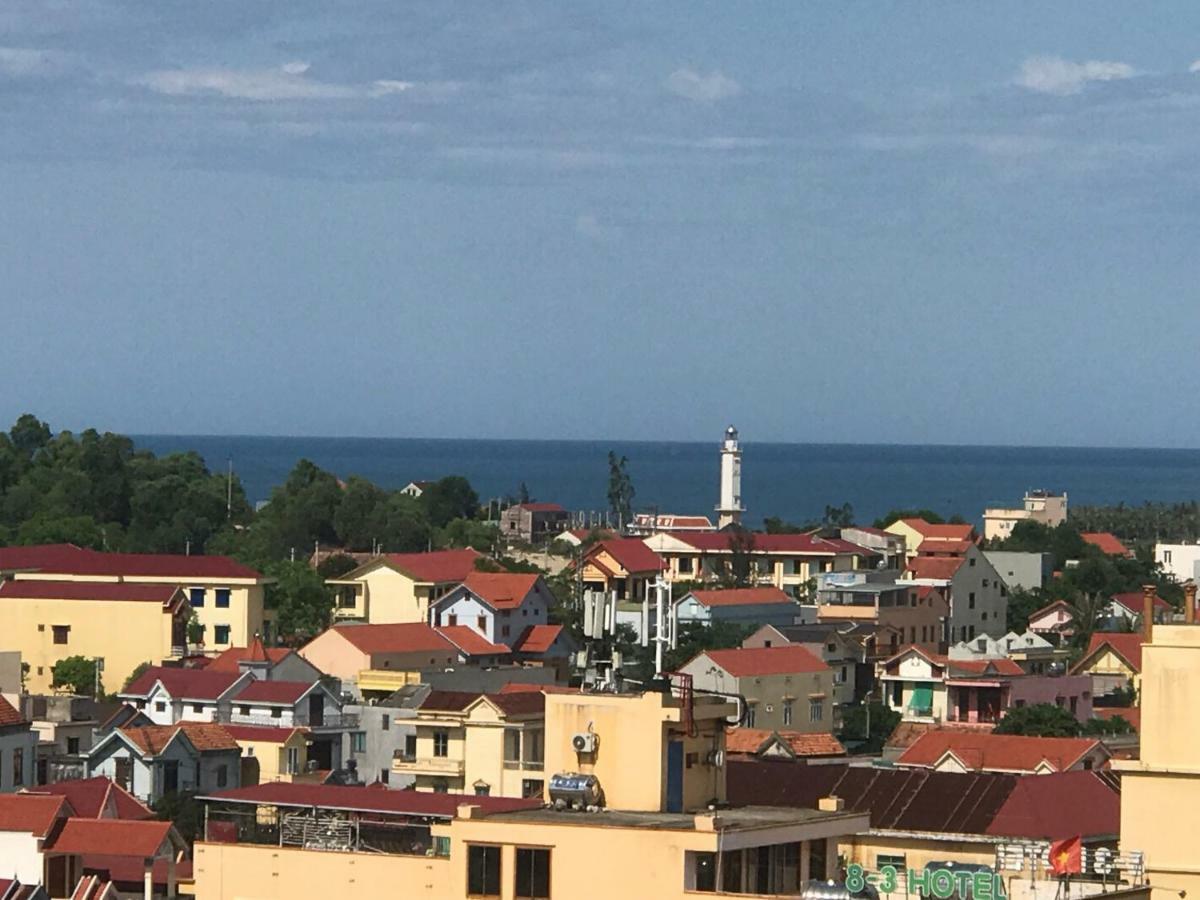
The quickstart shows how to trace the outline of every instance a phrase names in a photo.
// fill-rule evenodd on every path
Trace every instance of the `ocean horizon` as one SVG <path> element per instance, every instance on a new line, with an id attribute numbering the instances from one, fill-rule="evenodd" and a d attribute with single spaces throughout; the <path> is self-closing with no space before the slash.
<path id="1" fill-rule="evenodd" d="M 749 524 L 757 528 L 768 515 L 799 523 L 821 518 L 826 505 L 852 504 L 859 523 L 867 523 L 891 509 L 921 507 L 975 521 L 990 504 L 1018 505 L 1026 489 L 1066 490 L 1071 505 L 1139 505 L 1145 502 L 1179 502 L 1195 500 L 1200 479 L 1200 450 L 1181 448 L 1044 447 L 935 444 L 931 445 L 743 442 L 743 495 Z M 158 453 L 196 450 L 213 471 L 223 471 L 230 460 L 252 503 L 266 499 L 300 458 L 306 458 L 344 479 L 355 474 L 392 490 L 411 482 L 461 474 L 470 480 L 483 501 L 516 494 L 523 482 L 535 499 L 559 503 L 573 511 L 603 511 L 607 506 L 608 451 L 628 457 L 628 469 L 636 490 L 635 510 L 712 515 L 717 498 L 718 441 L 639 441 L 434 438 L 294 437 L 240 435 L 133 435 L 136 446 Z"/>

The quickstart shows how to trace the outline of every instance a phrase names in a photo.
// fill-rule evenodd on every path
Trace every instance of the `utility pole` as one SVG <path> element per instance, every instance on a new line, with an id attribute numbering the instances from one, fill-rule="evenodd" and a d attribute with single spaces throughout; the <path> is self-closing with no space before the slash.
<path id="1" fill-rule="evenodd" d="M 233 468 L 232 459 L 230 456 L 227 461 L 228 465 L 227 484 L 227 521 L 232 519 L 232 501 L 233 479 Z"/>

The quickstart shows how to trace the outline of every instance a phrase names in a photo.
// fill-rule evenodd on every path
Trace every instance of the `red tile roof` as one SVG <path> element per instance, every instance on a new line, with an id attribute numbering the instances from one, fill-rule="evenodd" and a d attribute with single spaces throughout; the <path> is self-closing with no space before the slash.
<path id="1" fill-rule="evenodd" d="M 1101 744 L 1092 738 L 1050 738 L 950 730 L 934 730 L 921 735 L 897 760 L 898 765 L 933 767 L 949 751 L 971 771 L 1034 772 L 1044 761 L 1058 771 L 1066 771 Z"/>
<path id="2" fill-rule="evenodd" d="M 257 640 L 249 647 L 235 647 L 229 648 L 207 662 L 203 668 L 210 672 L 240 672 L 239 661 L 260 661 L 264 658 L 273 664 L 277 664 L 294 651 L 289 648 L 277 647 L 266 648 Z"/>
<path id="3" fill-rule="evenodd" d="M 72 815 L 75 811 L 65 797 L 49 795 L 31 794 L 0 794 L 0 832 L 25 832 L 40 837 L 44 837 L 49 834 L 57 820 Z"/>
<path id="4" fill-rule="evenodd" d="M 943 557 L 919 556 L 911 559 L 908 564 L 906 570 L 915 579 L 929 579 L 950 580 L 963 565 L 966 560 L 962 557 Z"/>
<path id="5" fill-rule="evenodd" d="M 1141 615 L 1144 611 L 1144 593 L 1140 591 L 1114 594 L 1111 599 L 1133 615 Z M 1155 594 L 1153 605 L 1156 611 L 1172 611 L 1171 604 Z"/>
<path id="6" fill-rule="evenodd" d="M 90 601 L 117 601 L 156 602 L 166 607 L 181 593 L 179 586 L 171 584 L 136 584 L 113 582 L 92 582 L 22 579 L 0 583 L 0 599 L 44 599 Z"/>
<path id="7" fill-rule="evenodd" d="M 142 697 L 147 696 L 156 683 L 160 681 L 171 698 L 189 700 L 216 700 L 243 676 L 237 672 L 213 671 L 209 668 L 201 669 L 156 666 L 149 668 L 122 691 L 119 695 Z"/>
<path id="8" fill-rule="evenodd" d="M 485 812 L 502 812 L 541 808 L 543 804 L 539 799 L 521 799 L 407 790 L 366 790 L 356 787 L 277 782 L 268 782 L 255 786 L 232 789 L 202 798 L 219 800 L 228 803 L 243 803 L 281 807 L 313 808 L 453 819 L 459 805 L 475 805 Z"/>
<path id="9" fill-rule="evenodd" d="M 402 624 L 354 625 L 335 626 L 332 630 L 364 653 L 398 653 L 431 651 L 452 652 L 455 647 L 432 627 L 423 623 L 404 623 Z"/>
<path id="10" fill-rule="evenodd" d="M 709 607 L 737 606 L 774 604 L 789 605 L 796 603 L 786 592 L 776 587 L 762 587 L 758 588 L 740 588 L 720 590 L 692 590 L 689 595 L 697 600 L 702 606 Z"/>
<path id="11" fill-rule="evenodd" d="M 1135 673 L 1140 673 L 1142 666 L 1142 656 L 1143 636 L 1142 632 L 1092 632 L 1087 651 L 1082 659 L 1073 668 L 1073 673 L 1079 673 L 1086 665 L 1094 654 L 1103 647 L 1109 647 L 1128 664 Z"/>
<path id="12" fill-rule="evenodd" d="M 1130 557 L 1132 554 L 1115 535 L 1105 532 L 1099 533 L 1081 533 L 1080 537 L 1087 543 L 1098 548 L 1107 555 Z"/>
<path id="13" fill-rule="evenodd" d="M 461 651 L 469 656 L 494 655 L 506 655 L 511 653 L 511 648 L 506 645 L 493 643 L 471 627 L 463 625 L 444 626 L 437 629 L 441 635 L 449 641 Z"/>
<path id="14" fill-rule="evenodd" d="M 783 740 L 797 757 L 822 757 L 846 755 L 846 749 L 832 734 L 824 733 L 807 734 L 793 731 L 780 731 L 776 732 L 766 729 L 759 729 L 738 727 L 729 730 L 726 735 L 726 751 L 731 754 L 757 754 L 775 736 Z"/>
<path id="15" fill-rule="evenodd" d="M 1130 724 L 1135 732 L 1140 732 L 1140 717 L 1141 711 L 1139 707 L 1093 707 L 1093 713 L 1096 718 L 1108 720 L 1122 718 Z"/>
<path id="16" fill-rule="evenodd" d="M 111 809 L 116 818 L 137 820 L 153 818 L 154 813 L 139 800 L 112 780 L 103 776 L 83 779 L 65 780 L 23 791 L 28 794 L 61 796 L 68 800 L 76 816 L 84 818 L 105 818 Z"/>
<path id="17" fill-rule="evenodd" d="M 1075 835 L 1116 837 L 1120 831 L 1120 795 L 1110 782 L 1112 775 L 1093 771 L 1069 771 L 1036 776 L 1021 777 L 986 830 L 988 834 L 1036 840 L 1056 840 Z"/>
<path id="18" fill-rule="evenodd" d="M 613 538 L 597 542 L 588 549 L 585 560 L 589 561 L 603 553 L 607 553 L 626 573 L 635 574 L 658 572 L 664 568 L 665 562 L 656 552 L 652 550 L 639 538 Z"/>
<path id="19" fill-rule="evenodd" d="M 947 659 L 951 678 L 957 675 L 982 676 L 991 674 L 1017 677 L 1027 675 L 1017 662 L 1008 658 L 990 658 L 978 660 Z"/>
<path id="20" fill-rule="evenodd" d="M 212 723 L 182 722 L 172 725 L 157 725 L 134 727 L 124 727 L 116 729 L 145 753 L 155 756 L 160 754 L 178 733 L 182 732 L 195 748 L 201 752 L 240 749 L 236 741 L 220 724 Z"/>
<path id="21" fill-rule="evenodd" d="M 964 555 L 975 543 L 968 539 L 930 539 L 926 538 L 917 548 L 918 555 L 948 555 L 959 556 Z"/>
<path id="22" fill-rule="evenodd" d="M 828 666 L 801 645 L 784 645 L 775 647 L 708 650 L 703 652 L 710 660 L 734 677 L 740 677 L 829 671 Z"/>
<path id="23" fill-rule="evenodd" d="M 525 503 L 517 504 L 509 508 L 516 509 L 521 509 L 533 512 L 565 512 L 565 509 L 560 505 L 556 503 L 546 502 L 527 502 Z"/>
<path id="24" fill-rule="evenodd" d="M 434 711 L 451 711 L 460 712 L 464 710 L 480 696 L 480 692 L 439 690 L 431 690 L 418 707 L 420 709 Z"/>
<path id="25" fill-rule="evenodd" d="M 248 725 L 223 724 L 224 730 L 238 742 L 263 742 L 284 744 L 297 733 L 308 733 L 305 728 L 257 726 Z"/>
<path id="26" fill-rule="evenodd" d="M 314 688 L 314 682 L 274 681 L 259 680 L 249 684 L 233 698 L 233 702 L 238 704 L 249 703 L 257 703 L 279 705 L 293 705 Z"/>
<path id="27" fill-rule="evenodd" d="M 260 573 L 228 557 L 203 555 L 108 553 L 82 549 L 68 544 L 35 547 L 11 548 L 0 554 L 0 568 L 18 568 L 33 569 L 50 574 L 143 577 L 157 577 L 202 578 L 261 579 Z"/>
<path id="28" fill-rule="evenodd" d="M 548 652 L 563 631 L 563 626 L 559 625 L 541 624 L 526 627 L 513 645 L 513 650 L 520 653 L 539 654 Z"/>
<path id="29" fill-rule="evenodd" d="M 465 587 L 496 609 L 511 609 L 519 607 L 538 582 L 540 576 L 536 574 L 514 573 L 497 573 L 474 571 L 467 575 L 463 583 Z"/>
<path id="30" fill-rule="evenodd" d="M 974 528 L 969 524 L 933 524 L 919 518 L 908 518 L 899 520 L 922 535 L 924 539 L 959 541 L 972 540 L 974 535 Z"/>
<path id="31" fill-rule="evenodd" d="M 24 724 L 27 722 L 19 711 L 15 708 L 2 696 L 0 696 L 0 727 Z"/>
<path id="32" fill-rule="evenodd" d="M 155 820 L 138 821 L 126 820 L 69 818 L 46 848 L 56 853 L 113 855 L 152 858 L 165 848 L 168 853 L 171 849 L 170 834 L 171 822 Z"/>
<path id="33" fill-rule="evenodd" d="M 388 554 L 384 557 L 392 566 L 419 582 L 442 583 L 454 583 L 461 582 L 475 570 L 475 561 L 482 556 L 473 548 L 437 551 L 426 553 Z"/>

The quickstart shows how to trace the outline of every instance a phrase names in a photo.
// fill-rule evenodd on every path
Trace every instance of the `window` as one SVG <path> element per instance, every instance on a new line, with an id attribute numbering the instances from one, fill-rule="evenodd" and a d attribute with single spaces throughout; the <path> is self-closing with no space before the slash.
<path id="1" fill-rule="evenodd" d="M 230 626 L 226 625 L 216 625 L 214 629 L 214 640 L 216 644 L 226 644 L 230 643 Z"/>
<path id="2" fill-rule="evenodd" d="M 756 710 L 756 704 L 748 704 L 747 706 L 745 718 L 745 727 L 750 728 L 755 728 Z"/>
<path id="3" fill-rule="evenodd" d="M 366 753 L 366 733 L 361 731 L 351 733 L 351 753 Z"/>
<path id="4" fill-rule="evenodd" d="M 892 866 L 899 871 L 906 871 L 906 859 L 905 855 L 885 854 L 879 854 L 876 858 L 875 868 L 877 872 L 885 866 Z"/>
<path id="5" fill-rule="evenodd" d="M 474 786 L 474 794 L 477 796 L 490 796 L 490 785 L 483 783 L 476 783 Z"/>
<path id="6" fill-rule="evenodd" d="M 386 785 L 390 783 L 390 770 L 385 768 L 380 770 L 379 779 L 380 783 Z"/>
<path id="7" fill-rule="evenodd" d="M 973 557 L 969 558 L 968 563 L 969 567 L 975 567 L 976 563 L 976 558 Z"/>
<path id="8" fill-rule="evenodd" d="M 223 764 L 217 767 L 216 772 L 216 783 L 218 788 L 223 788 L 227 786 L 228 778 L 228 767 Z"/>
<path id="9" fill-rule="evenodd" d="M 417 754 L 417 738 L 415 734 L 410 734 L 405 736 L 405 747 L 403 752 L 405 757 L 410 760 L 415 759 Z"/>
<path id="10" fill-rule="evenodd" d="M 271 709 L 270 714 L 271 718 L 278 719 L 282 717 L 282 708 L 276 707 Z"/>
<path id="11" fill-rule="evenodd" d="M 516 852 L 516 877 L 514 897 L 518 900 L 548 900 L 550 896 L 550 850 L 542 848 L 525 848 L 517 847 Z"/>
<path id="12" fill-rule="evenodd" d="M 968 596 L 969 609 L 975 609 L 976 601 L 976 596 L 974 592 L 970 592 Z"/>
<path id="13" fill-rule="evenodd" d="M 504 763 L 506 767 L 520 768 L 521 755 L 521 732 L 517 729 L 511 728 L 504 731 Z"/>
<path id="14" fill-rule="evenodd" d="M 80 737 L 67 737 L 67 753 L 71 755 L 80 754 Z"/>
<path id="15" fill-rule="evenodd" d="M 13 780 L 13 787 L 25 785 L 24 768 L 24 748 L 17 748 L 13 750 L 12 762 Z"/>
<path id="16" fill-rule="evenodd" d="M 480 614 L 477 618 L 477 622 L 476 626 L 478 630 L 482 632 L 486 632 L 487 622 L 486 616 Z"/>
<path id="17" fill-rule="evenodd" d="M 381 730 L 386 731 L 390 729 L 390 715 L 384 714 L 381 718 Z"/>
<path id="18" fill-rule="evenodd" d="M 1090 758 L 1084 759 L 1084 770 L 1091 771 L 1094 767 L 1094 760 Z"/>
<path id="19" fill-rule="evenodd" d="M 192 709 L 193 713 L 200 714 L 204 713 L 204 708 L 203 704 L 193 704 Z"/>
<path id="20" fill-rule="evenodd" d="M 40 623 L 37 627 L 38 632 L 44 632 L 45 630 L 45 625 Z"/>
<path id="21" fill-rule="evenodd" d="M 791 701 L 783 702 L 782 717 L 782 722 L 784 726 L 788 726 L 792 724 L 793 718 L 793 704 Z"/>
<path id="22" fill-rule="evenodd" d="M 1169 565 L 1172 561 L 1172 551 L 1168 550 L 1163 550 L 1163 562 Z"/>
<path id="23" fill-rule="evenodd" d="M 435 731 L 433 734 L 433 756 L 443 758 L 448 757 L 448 750 L 449 734 L 445 731 Z"/>
<path id="24" fill-rule="evenodd" d="M 201 587 L 194 587 L 189 590 L 189 597 L 192 608 L 200 608 L 204 606 L 205 596 L 205 589 Z"/>
<path id="25" fill-rule="evenodd" d="M 251 707 L 248 705 L 239 705 L 239 714 L 243 716 L 251 716 Z"/>
<path id="26" fill-rule="evenodd" d="M 500 897 L 500 878 L 501 848 L 497 846 L 467 845 L 467 892 L 469 896 L 488 897 Z"/>
<path id="27" fill-rule="evenodd" d="M 982 621 L 987 621 L 988 615 L 989 614 L 985 611 L 984 611 L 981 616 Z"/>
<path id="28" fill-rule="evenodd" d="M 300 770 L 300 755 L 298 747 L 288 747 L 286 753 L 286 764 L 288 774 L 299 774 Z"/>
<path id="29" fill-rule="evenodd" d="M 214 592 L 214 606 L 217 608 L 230 608 L 230 598 L 231 592 L 229 588 L 217 588 Z"/>
<path id="30" fill-rule="evenodd" d="M 843 665 L 840 672 L 841 679 L 841 683 L 846 683 L 848 679 L 848 670 L 847 666 Z"/>
<path id="31" fill-rule="evenodd" d="M 457 626 L 458 622 L 457 614 L 452 613 L 447 615 L 445 624 L 449 627 L 453 627 Z"/>
<path id="32" fill-rule="evenodd" d="M 826 648 L 828 652 L 832 653 L 836 652 L 837 648 L 837 643 L 832 642 L 828 644 Z"/>
<path id="33" fill-rule="evenodd" d="M 501 631 L 501 635 L 504 637 L 510 637 L 510 625 L 503 625 Z"/>
<path id="34" fill-rule="evenodd" d="M 53 639 L 53 643 L 57 645 L 64 645 L 68 643 L 70 626 L 64 625 L 52 625 Z"/>
<path id="35" fill-rule="evenodd" d="M 1078 698 L 1074 696 L 1069 699 L 1069 708 L 1072 715 L 1075 715 L 1077 712 Z"/>
<path id="36" fill-rule="evenodd" d="M 815 723 L 823 720 L 823 701 L 820 699 L 810 699 L 810 710 L 809 714 L 810 722 Z"/>
<path id="37" fill-rule="evenodd" d="M 691 573 L 693 570 L 693 560 L 690 558 L 680 557 L 678 560 L 678 571 L 682 573 Z"/>
<path id="38" fill-rule="evenodd" d="M 155 711 L 160 713 L 166 711 L 166 701 L 156 701 L 154 705 L 155 707 Z"/>
<path id="39" fill-rule="evenodd" d="M 540 779 L 522 779 L 522 798 L 527 799 L 541 799 L 544 789 L 544 781 Z"/>

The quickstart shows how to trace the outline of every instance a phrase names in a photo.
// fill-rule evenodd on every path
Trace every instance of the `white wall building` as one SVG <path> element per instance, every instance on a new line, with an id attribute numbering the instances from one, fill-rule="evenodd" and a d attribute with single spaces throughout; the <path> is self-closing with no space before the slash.
<path id="1" fill-rule="evenodd" d="M 1197 563 L 1200 563 L 1200 542 L 1194 543 L 1156 543 L 1154 550 L 1154 559 L 1164 572 L 1177 582 L 1183 582 L 1195 578 Z"/>
<path id="2" fill-rule="evenodd" d="M 723 528 L 728 525 L 739 523 L 745 509 L 742 502 L 741 485 L 741 453 L 737 429 L 731 425 L 726 430 L 721 449 L 720 490 L 720 499 L 716 509 L 718 516 L 718 528 Z"/>

